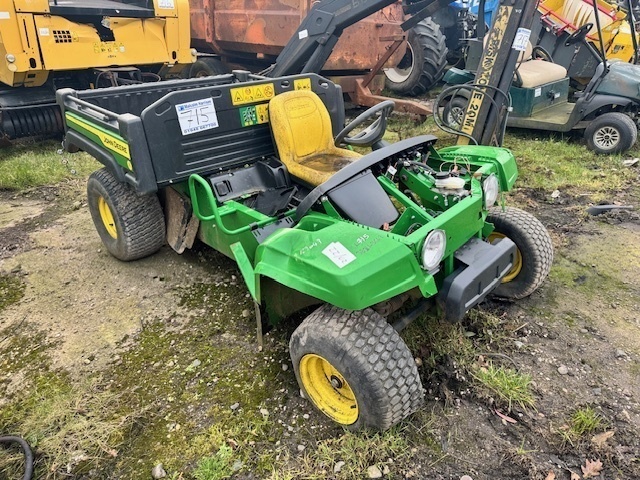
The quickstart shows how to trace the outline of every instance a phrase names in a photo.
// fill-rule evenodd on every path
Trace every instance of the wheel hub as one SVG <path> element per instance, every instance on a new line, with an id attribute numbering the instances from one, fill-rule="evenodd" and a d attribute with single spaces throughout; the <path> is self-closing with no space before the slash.
<path id="1" fill-rule="evenodd" d="M 617 129 L 607 126 L 600 129 L 595 132 L 594 137 L 594 143 L 601 148 L 606 149 L 610 149 L 614 147 L 620 140 L 620 134 Z"/>
<path id="2" fill-rule="evenodd" d="M 102 195 L 98 200 L 98 208 L 102 222 L 107 232 L 113 239 L 117 239 L 117 231 L 114 218 L 111 210 L 108 204 Z"/>
<path id="3" fill-rule="evenodd" d="M 348 425 L 355 423 L 359 415 L 359 409 L 355 394 L 342 374 L 326 359 L 316 354 L 307 354 L 300 359 L 299 370 L 301 382 L 309 398 L 319 410 L 339 424 Z"/>

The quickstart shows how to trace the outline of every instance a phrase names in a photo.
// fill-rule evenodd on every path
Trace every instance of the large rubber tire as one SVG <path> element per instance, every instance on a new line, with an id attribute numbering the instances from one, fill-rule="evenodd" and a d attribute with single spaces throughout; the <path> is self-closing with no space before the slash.
<path id="1" fill-rule="evenodd" d="M 488 237 L 489 241 L 505 237 L 511 239 L 517 247 L 516 260 L 512 269 L 505 277 L 500 285 L 493 291 L 493 295 L 500 297 L 514 299 L 520 299 L 530 295 L 541 285 L 549 273 L 553 259 L 553 248 L 551 239 L 544 225 L 535 217 L 529 213 L 513 207 L 495 207 L 490 209 L 486 220 L 494 224 L 496 230 Z"/>
<path id="2" fill-rule="evenodd" d="M 444 75 L 444 69 L 447 63 L 447 50 L 445 38 L 438 25 L 428 16 L 409 31 L 407 52 L 397 67 L 385 69 L 386 81 L 386 88 L 398 94 L 412 96 L 418 96 L 433 88 Z"/>
<path id="3" fill-rule="evenodd" d="M 104 245 L 113 256 L 123 261 L 129 261 L 139 259 L 150 255 L 156 252 L 164 245 L 166 232 L 164 217 L 160 203 L 156 194 L 141 196 L 137 195 L 130 185 L 121 183 L 107 170 L 103 168 L 91 174 L 89 178 L 87 188 L 89 209 L 95 226 Z"/>
<path id="4" fill-rule="evenodd" d="M 415 361 L 405 343 L 383 317 L 370 309 L 359 311 L 346 311 L 331 305 L 323 305 L 306 318 L 293 333 L 290 342 L 290 352 L 297 380 L 305 396 L 317 408 L 330 418 L 350 430 L 355 431 L 366 429 L 386 430 L 399 422 L 418 409 L 424 401 L 424 395 Z"/>
<path id="5" fill-rule="evenodd" d="M 597 117 L 591 122 L 585 130 L 584 135 L 589 149 L 599 154 L 608 154 L 623 153 L 629 150 L 636 142 L 638 133 L 636 125 L 632 119 L 627 115 L 619 112 L 610 112 Z"/>
<path id="6" fill-rule="evenodd" d="M 188 78 L 197 78 L 201 77 L 212 76 L 229 73 L 229 69 L 224 64 L 221 60 L 215 57 L 200 57 L 192 64 L 190 69 L 185 69 L 185 76 Z"/>

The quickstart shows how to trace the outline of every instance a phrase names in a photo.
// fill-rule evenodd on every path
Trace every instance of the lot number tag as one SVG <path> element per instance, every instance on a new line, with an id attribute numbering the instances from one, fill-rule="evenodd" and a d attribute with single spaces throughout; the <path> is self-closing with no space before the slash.
<path id="1" fill-rule="evenodd" d="M 340 268 L 342 268 L 350 263 L 357 258 L 343 245 L 339 242 L 333 242 L 321 251 L 326 256 L 335 264 Z"/>
<path id="2" fill-rule="evenodd" d="M 207 98 L 186 103 L 176 105 L 176 109 L 183 136 L 199 132 L 210 129 L 217 128 L 219 125 L 213 99 Z"/>

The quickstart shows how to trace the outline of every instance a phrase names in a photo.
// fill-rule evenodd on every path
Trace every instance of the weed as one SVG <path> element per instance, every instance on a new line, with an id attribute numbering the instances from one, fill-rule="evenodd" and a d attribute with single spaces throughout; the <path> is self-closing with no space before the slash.
<path id="1" fill-rule="evenodd" d="M 572 415 L 570 423 L 571 431 L 574 434 L 578 437 L 591 433 L 596 430 L 602 425 L 602 421 L 601 416 L 592 408 L 588 406 L 576 410 Z"/>
<path id="2" fill-rule="evenodd" d="M 534 406 L 535 402 L 531 389 L 531 375 L 519 373 L 515 370 L 493 365 L 490 361 L 487 365 L 475 369 L 472 374 L 482 389 L 486 390 L 496 397 L 497 402 L 506 403 L 510 412 L 514 404 L 524 409 Z"/>
<path id="3" fill-rule="evenodd" d="M 192 473 L 196 480 L 219 480 L 229 478 L 233 472 L 232 464 L 233 452 L 229 445 L 223 444 L 215 455 L 203 458 Z"/>
<path id="4" fill-rule="evenodd" d="M 59 143 L 51 141 L 33 144 L 26 141 L 21 143 L 17 142 L 9 147 L 0 149 L 0 189 L 18 190 L 38 186 L 58 183 L 66 178 L 73 178 L 77 176 L 85 176 L 100 166 L 94 159 L 87 154 L 58 154 Z"/>
<path id="5" fill-rule="evenodd" d="M 589 406 L 585 406 L 577 409 L 572 414 L 567 424 L 560 426 L 555 432 L 560 438 L 562 443 L 574 446 L 576 442 L 586 435 L 589 435 L 603 426 L 603 420 L 599 413 Z"/>

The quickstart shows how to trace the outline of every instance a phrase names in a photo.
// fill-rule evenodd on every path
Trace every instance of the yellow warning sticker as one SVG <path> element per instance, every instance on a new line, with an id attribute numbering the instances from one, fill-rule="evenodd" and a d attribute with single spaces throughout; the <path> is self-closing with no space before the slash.
<path id="1" fill-rule="evenodd" d="M 311 90 L 311 79 L 309 78 L 305 78 L 301 79 L 298 79 L 294 80 L 294 86 L 295 90 Z"/>
<path id="2" fill-rule="evenodd" d="M 273 97 L 275 93 L 273 83 L 257 85 L 239 87 L 230 89 L 231 99 L 233 105 L 241 105 L 256 102 L 263 102 Z"/>

